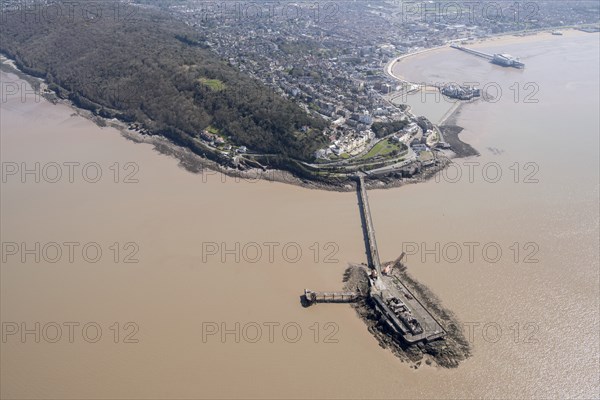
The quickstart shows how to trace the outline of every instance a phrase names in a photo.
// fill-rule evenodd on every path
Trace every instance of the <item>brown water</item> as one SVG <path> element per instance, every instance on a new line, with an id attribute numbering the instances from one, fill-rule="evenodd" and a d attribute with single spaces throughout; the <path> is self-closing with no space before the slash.
<path id="1" fill-rule="evenodd" d="M 465 255 L 456 263 L 430 255 L 423 263 L 417 254 L 407 258 L 413 275 L 432 289 L 466 326 L 477 324 L 473 337 L 474 355 L 457 369 L 447 370 L 423 365 L 415 371 L 380 347 L 348 305 L 319 305 L 304 310 L 298 300 L 303 288 L 338 290 L 347 261 L 365 261 L 356 194 L 314 191 L 277 183 L 221 181 L 221 176 L 194 175 L 179 167 L 176 160 L 153 151 L 150 145 L 126 141 L 114 129 L 99 128 L 65 107 L 9 95 L 1 110 L 1 154 L 5 172 L 9 162 L 46 165 L 50 162 L 98 163 L 104 175 L 98 183 L 89 183 L 76 173 L 73 182 L 37 183 L 10 175 L 2 185 L 2 243 L 97 242 L 104 252 L 97 263 L 88 262 L 76 251 L 73 264 L 65 254 L 56 264 L 8 255 L 1 269 L 1 320 L 5 323 L 79 323 L 72 344 L 63 326 L 63 337 L 53 344 L 54 331 L 49 327 L 36 344 L 33 336 L 7 335 L 0 357 L 1 397 L 14 398 L 365 398 L 453 398 L 596 397 L 599 391 L 598 248 L 598 36 L 584 34 L 504 47 L 528 64 L 524 71 L 494 67 L 464 54 L 429 53 L 426 69 L 421 59 L 403 61 L 403 74 L 413 80 L 428 79 L 433 69 L 442 79 L 496 81 L 506 92 L 498 103 L 482 102 L 464 107 L 458 123 L 467 128 L 461 137 L 481 151 L 482 156 L 467 161 L 488 165 L 495 161 L 504 175 L 497 183 L 485 182 L 478 167 L 473 184 L 465 176 L 468 167 L 462 162 L 463 178 L 452 184 L 448 175 L 428 183 L 369 193 L 381 259 L 394 259 L 410 241 L 430 247 L 455 242 L 496 242 L 504 252 L 499 262 L 488 262 L 476 251 L 473 263 Z M 239 244 L 279 242 L 271 263 L 265 252 L 258 263 L 249 262 L 255 253 L 248 251 L 246 260 L 202 255 L 206 242 Z M 203 322 L 247 325 L 246 337 L 254 337 L 250 322 L 263 325 L 263 337 L 254 343 L 228 335 L 223 344 L 218 335 L 202 338 Z M 508 85 L 535 81 L 539 87 L 538 104 L 514 102 Z M 138 263 L 115 263 L 109 245 L 136 242 Z M 111 167 L 117 161 L 122 169 L 129 162 L 138 164 L 137 183 L 114 183 Z M 521 249 L 516 263 L 509 247 L 513 242 L 537 244 L 536 263 L 523 263 L 526 251 Z M 103 329 L 99 342 L 89 344 L 81 334 L 82 325 L 94 321 Z M 296 343 L 282 337 L 281 328 L 286 323 L 297 323 L 304 333 Z M 527 162 L 535 163 L 537 183 L 524 183 Z M 336 262 L 325 263 L 327 242 L 337 243 Z M 138 325 L 137 343 L 123 343 L 132 321 Z M 303 254 L 297 263 L 292 249 L 283 257 L 280 248 L 296 242 Z M 335 343 L 326 341 L 326 322 L 336 323 Z M 271 343 L 264 323 L 279 323 Z M 519 161 L 519 183 L 515 183 L 511 166 Z M 120 322 L 117 344 L 110 326 Z M 2 74 L 2 82 L 18 82 L 13 75 Z M 315 263 L 313 242 L 322 247 Z M 317 344 L 312 329 L 320 323 Z M 119 261 L 129 252 L 129 248 L 120 252 Z"/>

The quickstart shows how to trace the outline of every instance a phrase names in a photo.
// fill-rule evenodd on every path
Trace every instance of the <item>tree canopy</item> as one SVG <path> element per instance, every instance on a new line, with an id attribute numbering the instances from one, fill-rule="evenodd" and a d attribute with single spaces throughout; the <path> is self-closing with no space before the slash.
<path id="1" fill-rule="evenodd" d="M 259 152 L 275 154 L 301 160 L 310 159 L 316 149 L 323 146 L 325 139 L 321 133 L 326 122 L 308 114 L 292 101 L 279 95 L 256 80 L 241 73 L 209 50 L 201 35 L 188 26 L 173 19 L 165 12 L 149 8 L 137 7 L 131 18 L 118 18 L 114 15 L 103 15 L 91 19 L 74 12 L 74 18 L 59 19 L 24 17 L 18 12 L 5 12 L 0 33 L 0 51 L 15 59 L 19 67 L 27 73 L 44 78 L 59 95 L 70 98 L 77 105 L 91 110 L 101 116 L 139 122 L 151 132 L 164 135 L 183 145 L 188 145 L 205 129 L 212 127 L 235 144 L 244 145 Z"/>

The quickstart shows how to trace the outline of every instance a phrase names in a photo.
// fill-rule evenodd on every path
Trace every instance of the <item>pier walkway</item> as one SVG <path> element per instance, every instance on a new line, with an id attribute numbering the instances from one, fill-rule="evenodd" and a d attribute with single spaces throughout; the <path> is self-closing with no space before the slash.
<path id="1" fill-rule="evenodd" d="M 487 59 L 491 61 L 494 57 L 492 54 L 490 54 L 474 50 L 464 47 L 456 45 L 451 45 L 451 47 L 465 52 L 473 55 Z"/>
<path id="2" fill-rule="evenodd" d="M 381 265 L 375 237 L 375 233 L 368 201 L 367 192 L 364 182 L 364 177 L 360 174 L 358 175 L 359 195 L 360 200 L 359 203 L 360 208 L 365 224 L 366 238 L 365 238 L 368 251 L 367 255 L 368 259 L 369 267 L 375 268 L 379 277 L 381 276 Z"/>

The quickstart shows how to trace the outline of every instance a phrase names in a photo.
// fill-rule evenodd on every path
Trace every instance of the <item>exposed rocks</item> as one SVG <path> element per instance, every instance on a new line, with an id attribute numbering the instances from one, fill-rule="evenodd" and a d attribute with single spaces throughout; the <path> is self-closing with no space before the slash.
<path id="1" fill-rule="evenodd" d="M 409 289 L 427 308 L 447 332 L 447 336 L 443 339 L 415 345 L 407 345 L 392 335 L 379 320 L 379 316 L 368 297 L 352 304 L 358 315 L 366 324 L 368 329 L 378 341 L 380 346 L 393 352 L 401 361 L 411 363 L 411 368 L 419 368 L 424 360 L 427 365 L 435 364 L 447 368 L 454 368 L 471 355 L 471 348 L 461 329 L 458 321 L 452 312 L 444 308 L 438 298 L 425 286 L 417 282 L 406 271 L 406 265 L 401 268 L 395 268 L 395 273 Z M 366 269 L 364 265 L 351 265 L 345 272 L 344 276 L 345 290 L 358 290 L 362 293 L 368 293 L 369 285 Z"/>
<path id="2" fill-rule="evenodd" d="M 443 125 L 439 127 L 439 128 L 444 138 L 445 142 L 449 144 L 452 150 L 456 155 L 457 158 L 460 158 L 472 156 L 478 156 L 481 154 L 467 143 L 462 142 L 459 138 L 459 134 L 463 129 L 462 127 L 455 125 Z"/>

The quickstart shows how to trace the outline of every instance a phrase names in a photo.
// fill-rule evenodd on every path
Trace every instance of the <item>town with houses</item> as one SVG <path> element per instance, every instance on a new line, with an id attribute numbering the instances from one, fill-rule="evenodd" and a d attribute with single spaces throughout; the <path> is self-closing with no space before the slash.
<path id="1" fill-rule="evenodd" d="M 206 47 L 215 52 L 231 65 L 261 81 L 277 93 L 292 99 L 309 113 L 320 116 L 330 123 L 325 131 L 329 145 L 315 152 L 314 167 L 343 171 L 396 168 L 415 160 L 430 162 L 436 157 L 430 150 L 447 146 L 438 128 L 411 113 L 410 108 L 390 101 L 394 94 L 418 90 L 419 86 L 398 80 L 387 73 L 386 66 L 401 56 L 429 48 L 456 43 L 463 43 L 496 35 L 516 32 L 520 35 L 567 26 L 591 25 L 584 29 L 597 31 L 598 3 L 593 1 L 558 2 L 542 1 L 533 3 L 477 1 L 478 7 L 460 9 L 468 3 L 446 2 L 363 1 L 349 2 L 223 2 L 158 0 L 158 4 L 196 29 Z M 203 132 L 200 139 L 216 147 L 235 159 L 253 151 L 244 147 L 236 147 L 215 133 Z M 481 95 L 478 89 L 460 85 L 439 83 L 438 88 L 446 96 L 462 100 L 470 100 Z M 377 132 L 376 127 L 398 127 L 393 131 Z"/>

